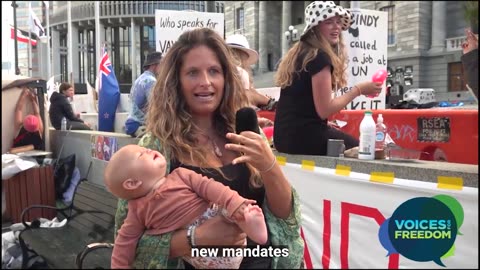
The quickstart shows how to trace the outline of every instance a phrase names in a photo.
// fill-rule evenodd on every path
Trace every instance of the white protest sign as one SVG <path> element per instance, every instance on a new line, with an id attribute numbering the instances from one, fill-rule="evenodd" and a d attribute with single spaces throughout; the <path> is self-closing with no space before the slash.
<path id="1" fill-rule="evenodd" d="M 205 27 L 213 29 L 222 37 L 224 37 L 224 13 L 214 13 L 190 11 L 157 10 L 155 12 L 156 42 L 156 50 L 164 54 L 172 47 L 182 33 L 188 30 Z"/>
<path id="2" fill-rule="evenodd" d="M 387 70 L 387 50 L 388 20 L 388 13 L 381 11 L 361 9 L 355 9 L 351 11 L 354 17 L 354 21 L 349 30 L 343 32 L 344 42 L 347 48 L 349 61 L 347 70 L 348 82 L 348 86 L 337 90 L 337 96 L 349 91 L 355 84 L 365 81 L 371 81 L 373 74 L 378 70 L 383 69 Z M 386 89 L 385 82 L 382 91 L 379 96 L 372 98 L 367 97 L 363 95 L 359 96 L 346 106 L 346 109 L 354 110 L 377 109 L 385 109 L 385 97 Z"/>

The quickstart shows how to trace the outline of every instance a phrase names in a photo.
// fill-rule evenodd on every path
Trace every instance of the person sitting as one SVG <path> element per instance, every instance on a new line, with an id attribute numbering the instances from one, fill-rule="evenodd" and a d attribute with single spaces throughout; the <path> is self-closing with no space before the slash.
<path id="1" fill-rule="evenodd" d="M 49 115 L 51 123 L 56 130 L 61 130 L 61 125 L 62 119 L 65 117 L 67 121 L 67 130 L 91 130 L 90 125 L 86 122 L 85 122 L 74 114 L 72 107 L 68 99 L 74 97 L 74 91 L 73 87 L 69 83 L 63 82 L 59 87 L 59 92 L 53 92 L 50 98 L 50 102 Z"/>
<path id="2" fill-rule="evenodd" d="M 148 54 L 143 67 L 144 71 L 135 81 L 132 86 L 129 97 L 130 107 L 130 111 L 127 119 L 125 123 L 126 134 L 130 135 L 133 137 L 142 137 L 145 133 L 145 116 L 147 105 L 147 101 L 151 90 L 155 85 L 157 76 L 160 68 L 160 64 L 163 53 L 157 52 L 152 53 Z"/>
<path id="3" fill-rule="evenodd" d="M 104 177 L 106 186 L 110 192 L 119 198 L 128 200 L 129 213 L 115 239 L 111 268 L 128 268 L 132 266 L 138 239 L 145 233 L 153 235 L 167 232 L 182 228 L 193 230 L 193 224 L 198 225 L 216 213 L 215 208 L 210 208 L 210 201 L 223 210 L 221 213 L 234 222 L 251 238 L 262 245 L 267 241 L 267 231 L 262 209 L 255 205 L 251 205 L 256 201 L 246 199 L 228 187 L 212 179 L 185 168 L 177 168 L 166 176 L 166 160 L 159 152 L 144 148 L 137 145 L 127 145 L 113 155 L 105 170 Z M 243 257 L 209 257 L 205 258 L 185 256 L 184 258 L 197 268 L 238 268 Z M 190 236 L 189 241 L 194 243 L 194 238 Z"/>
<path id="4" fill-rule="evenodd" d="M 246 92 L 250 102 L 255 106 L 262 110 L 270 111 L 274 111 L 276 107 L 277 101 L 273 98 L 268 97 L 260 93 L 254 88 L 253 83 L 251 66 L 257 62 L 259 57 L 258 52 L 250 48 L 247 38 L 243 35 L 239 34 L 235 34 L 226 38 L 226 42 L 230 49 L 231 49 L 232 55 L 236 62 L 237 66 L 242 82 L 243 86 L 247 91 Z"/>
<path id="5" fill-rule="evenodd" d="M 328 122 L 328 118 L 341 110 L 359 95 L 378 95 L 382 89 L 382 83 L 377 83 L 366 81 L 356 84 L 346 93 L 337 97 L 331 97 L 337 88 L 345 87 L 347 83 L 347 62 L 346 50 L 343 42 L 342 31 L 347 30 L 354 20 L 349 10 L 337 5 L 332 1 L 314 1 L 307 6 L 305 10 L 307 23 L 299 41 L 292 46 L 282 60 L 275 76 L 276 84 L 281 88 L 279 102 L 277 106 L 274 122 L 274 146 L 280 152 L 290 154 L 313 155 L 327 155 L 327 144 L 329 139 L 342 139 L 345 143 L 345 149 L 353 148 L 359 145 L 359 140 L 341 131 L 333 123 Z"/>
<path id="6" fill-rule="evenodd" d="M 14 138 L 13 147 L 17 147 L 29 145 L 33 145 L 35 150 L 45 150 L 45 147 L 43 137 L 43 130 L 44 132 L 43 122 L 41 119 L 37 97 L 35 93 L 27 88 L 23 88 L 23 90 L 19 99 L 17 102 L 15 112 L 15 129 L 16 137 Z M 27 115 L 24 119 L 23 114 L 23 109 L 27 98 L 31 100 L 32 105 L 34 113 Z"/>

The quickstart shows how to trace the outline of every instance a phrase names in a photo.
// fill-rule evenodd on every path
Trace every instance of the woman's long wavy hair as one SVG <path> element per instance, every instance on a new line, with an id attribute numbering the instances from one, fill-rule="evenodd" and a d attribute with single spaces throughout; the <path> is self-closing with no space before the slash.
<path id="1" fill-rule="evenodd" d="M 229 50 L 223 39 L 213 30 L 206 28 L 199 28 L 191 31 L 184 32 L 169 50 L 162 60 L 160 71 L 157 77 L 157 82 L 150 95 L 146 116 L 146 126 L 148 131 L 159 140 L 162 146 L 162 150 L 169 158 L 189 162 L 204 168 L 212 167 L 205 160 L 207 149 L 197 141 L 196 135 L 203 133 L 192 121 L 192 114 L 181 91 L 180 71 L 185 59 L 185 55 L 193 49 L 202 46 L 206 46 L 216 54 L 223 70 L 225 81 L 223 97 L 219 106 L 214 113 L 214 130 L 220 136 L 225 137 L 226 133 L 235 131 L 235 115 L 237 110 L 248 105 L 247 97 Z M 258 171 L 249 165 L 251 173 L 251 182 L 255 187 L 260 183 Z"/>
<path id="2" fill-rule="evenodd" d="M 339 35 L 339 42 L 333 46 L 321 35 L 316 35 L 312 28 L 307 32 L 305 36 L 300 39 L 287 53 L 282 60 L 275 76 L 275 83 L 282 89 L 291 85 L 295 76 L 298 76 L 301 71 L 306 71 L 307 64 L 315 58 L 320 51 L 326 53 L 329 57 L 333 66 L 332 81 L 332 91 L 347 85 L 347 80 L 346 71 L 348 64 L 348 60 L 343 40 L 342 34 Z"/>

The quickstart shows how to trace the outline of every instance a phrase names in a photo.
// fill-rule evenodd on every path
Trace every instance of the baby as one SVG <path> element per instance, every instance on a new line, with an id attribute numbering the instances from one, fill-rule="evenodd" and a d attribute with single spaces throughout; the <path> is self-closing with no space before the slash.
<path id="1" fill-rule="evenodd" d="M 114 154 L 111 158 L 105 170 L 104 177 L 105 183 L 110 192 L 120 198 L 128 200 L 128 214 L 116 237 L 112 257 L 111 268 L 131 268 L 134 259 L 137 242 L 144 232 L 151 235 L 161 234 L 188 227 L 193 224 L 206 213 L 211 212 L 211 202 L 222 208 L 225 216 L 236 223 L 252 240 L 260 244 L 265 244 L 267 240 L 267 230 L 263 213 L 260 207 L 251 204 L 256 202 L 243 198 L 235 191 L 220 183 L 184 168 L 177 168 L 166 176 L 166 159 L 158 152 L 135 145 L 127 145 Z M 215 258 L 183 257 L 196 268 L 210 268 L 215 265 L 221 268 L 239 268 L 242 258 L 229 258 L 221 257 Z M 188 237 L 194 238 L 194 234 Z"/>

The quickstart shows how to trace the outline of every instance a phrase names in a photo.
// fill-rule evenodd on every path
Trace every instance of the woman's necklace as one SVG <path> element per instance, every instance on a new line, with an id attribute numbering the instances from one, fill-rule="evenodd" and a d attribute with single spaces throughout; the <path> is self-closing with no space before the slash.
<path id="1" fill-rule="evenodd" d="M 215 141 L 216 140 L 214 140 L 209 137 L 208 137 L 212 144 L 214 150 L 214 154 L 218 157 L 219 157 L 219 158 L 223 156 L 223 154 L 218 146 Z"/>
<path id="2" fill-rule="evenodd" d="M 217 144 L 214 139 L 212 139 L 209 135 L 205 134 L 202 134 L 202 136 L 205 136 L 210 142 L 212 146 L 213 150 L 212 152 L 214 153 L 217 158 L 219 158 L 223 156 L 223 154 L 220 148 Z"/>

